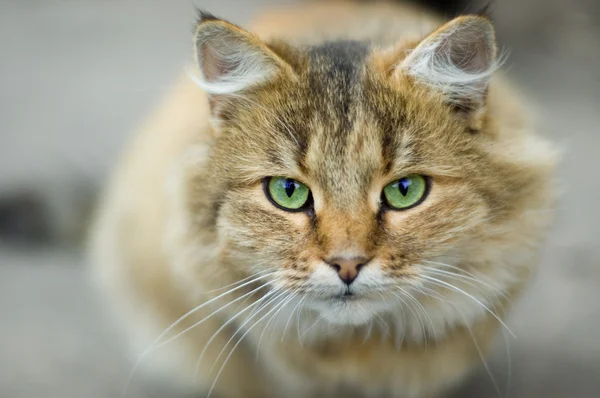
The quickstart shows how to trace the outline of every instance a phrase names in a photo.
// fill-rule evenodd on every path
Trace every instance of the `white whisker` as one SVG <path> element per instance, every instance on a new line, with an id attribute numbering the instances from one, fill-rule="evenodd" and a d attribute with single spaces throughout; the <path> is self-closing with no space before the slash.
<path id="1" fill-rule="evenodd" d="M 416 307 L 421 309 L 428 320 L 432 328 L 432 329 L 434 340 L 437 344 L 438 337 L 433 322 L 427 311 L 423 305 L 407 291 L 406 293 L 408 297 L 412 299 L 415 303 L 418 306 Z"/>
<path id="2" fill-rule="evenodd" d="M 145 358 L 154 350 L 157 343 L 161 340 L 178 325 L 186 319 L 203 308 L 224 297 L 255 282 L 268 277 L 276 273 L 276 271 L 268 274 L 259 276 L 221 294 L 209 300 L 189 311 L 174 322 L 161 333 L 139 356 L 130 373 L 123 392 L 124 396 L 126 394 L 132 379 L 135 373 Z M 226 307 L 222 307 L 210 315 L 211 316 Z M 234 303 L 232 302 L 228 304 Z"/>
<path id="3" fill-rule="evenodd" d="M 471 272 L 466 269 L 453 265 L 445 263 L 440 262 L 428 261 L 424 261 L 424 263 L 426 263 L 443 267 L 446 267 L 459 272 L 459 273 L 467 275 L 472 277 L 476 279 L 489 284 L 490 282 L 484 280 L 485 276 L 483 275 L 476 275 L 475 273 Z"/>
<path id="4" fill-rule="evenodd" d="M 440 268 L 429 267 L 423 266 L 429 270 L 433 269 L 440 273 L 447 273 L 462 277 L 481 284 L 496 293 L 503 296 L 508 301 L 509 297 L 497 287 L 479 277 L 473 273 L 453 265 L 438 262 L 424 261 L 424 262 L 444 267 L 448 267 L 459 272 L 456 273 L 452 272 L 439 269 Z"/>
<path id="5" fill-rule="evenodd" d="M 510 344 L 504 330 L 502 330 L 502 334 L 505 344 L 507 360 L 507 373 L 505 391 L 505 398 L 506 398 L 510 395 L 510 391 L 512 378 L 512 358 L 510 348 Z"/>
<path id="6" fill-rule="evenodd" d="M 269 273 L 275 273 L 276 271 L 269 269 L 270 270 L 265 270 L 257 272 L 249 276 L 238 281 L 222 287 L 202 292 L 205 294 L 213 293 L 219 291 L 238 285 L 246 281 L 262 274 Z"/>
<path id="7" fill-rule="evenodd" d="M 382 333 L 383 331 L 382 337 L 391 335 L 390 327 L 385 320 L 380 314 L 376 313 L 374 313 L 374 316 L 378 319 L 381 324 L 383 324 L 383 328 Z M 365 308 L 361 305 L 357 303 L 360 308 L 362 309 Z"/>
<path id="8" fill-rule="evenodd" d="M 231 317 L 216 331 L 215 331 L 211 337 L 206 343 L 196 363 L 195 373 L 193 374 L 197 375 L 199 371 L 201 364 L 203 358 L 208 348 L 221 331 L 223 330 L 230 324 L 239 316 L 248 310 L 260 304 L 276 293 L 275 291 L 270 291 L 261 298 L 248 306 L 239 312 L 235 315 Z"/>
<path id="9" fill-rule="evenodd" d="M 464 320 L 465 325 L 472 339 L 474 345 L 479 355 L 484 367 L 486 370 L 499 397 L 502 397 L 502 395 L 499 387 L 484 355 L 476 340 L 475 336 L 463 313 L 458 309 L 456 310 L 460 313 Z"/>
<path id="10" fill-rule="evenodd" d="M 316 326 L 317 323 L 323 319 L 324 319 L 324 316 L 320 315 L 322 316 L 317 317 L 316 321 L 303 332 L 300 337 L 300 343 L 302 346 L 302 339 L 312 328 Z"/>
<path id="11" fill-rule="evenodd" d="M 449 301 L 439 297 L 438 293 L 434 291 L 435 295 L 428 294 L 423 292 L 426 296 L 432 297 L 448 303 L 453 306 L 463 319 L 464 326 L 466 327 L 470 335 L 474 345 L 482 362 L 485 369 L 488 374 L 497 393 L 501 398 L 501 395 L 499 387 L 480 347 L 476 340 L 475 336 L 463 312 L 458 309 L 456 305 Z M 431 291 L 431 289 L 425 288 L 426 289 Z"/>
<path id="12" fill-rule="evenodd" d="M 372 331 L 373 323 L 373 319 L 370 320 L 370 321 L 368 330 L 362 343 L 364 345 L 366 343 L 370 336 Z"/>
<path id="13" fill-rule="evenodd" d="M 296 315 L 296 328 L 298 340 L 300 345 L 303 350 L 304 348 L 302 339 L 303 333 L 301 336 L 300 329 L 300 315 L 299 317 L 300 310 Z M 313 292 L 306 301 L 309 302 L 314 299 L 315 295 Z M 306 303 L 302 305 L 306 305 Z"/>
<path id="14" fill-rule="evenodd" d="M 437 285 L 456 291 L 462 294 L 471 299 L 478 304 L 491 315 L 510 333 L 513 338 L 517 338 L 514 334 L 501 318 L 492 311 L 484 304 L 479 300 L 470 294 L 459 288 L 449 283 L 445 282 L 433 277 L 425 275 L 421 275 L 421 277 L 426 279 Z"/>
<path id="15" fill-rule="evenodd" d="M 258 324 L 275 310 L 281 305 L 285 305 L 285 303 L 278 303 L 268 312 L 257 321 L 249 328 L 245 331 L 243 335 L 241 336 L 233 347 L 228 355 L 225 359 L 214 380 L 210 389 L 207 394 L 207 398 L 209 398 L 220 376 L 228 361 L 233 354 L 235 350 L 243 340 L 246 335 Z M 241 326 L 238 330 L 241 330 Z M 238 333 L 236 332 L 234 336 Z M 229 342 L 225 345 L 227 346 Z M 278 296 L 278 298 L 282 296 Z"/>
<path id="16" fill-rule="evenodd" d="M 280 311 L 282 309 L 297 295 L 293 293 L 289 295 L 289 296 L 282 300 L 283 304 L 279 307 L 280 309 L 276 312 L 273 315 L 269 320 L 263 329 L 260 336 L 257 344 L 256 353 L 256 357 L 258 358 L 261 342 L 263 338 L 264 335 L 272 322 Z"/>
<path id="17" fill-rule="evenodd" d="M 488 284 L 476 278 L 471 277 L 466 275 L 462 275 L 454 272 L 442 270 L 434 268 L 428 267 L 422 267 L 425 271 L 433 273 L 442 276 L 446 276 L 455 280 L 458 280 L 472 287 L 476 288 L 481 289 L 482 286 L 487 288 L 494 293 L 502 296 L 506 296 L 506 294 L 502 292 L 495 287 Z"/>
<path id="18" fill-rule="evenodd" d="M 413 309 L 412 305 L 403 299 L 394 292 L 392 290 L 392 294 L 394 294 L 397 298 L 401 300 L 402 302 L 409 310 L 418 322 L 421 328 L 421 330 L 422 334 L 425 339 L 427 338 L 426 333 L 426 329 L 424 324 L 422 320 Z M 403 289 L 399 287 L 398 288 L 400 293 L 404 296 L 408 298 L 407 296 L 407 292 Z M 411 296 L 409 299 L 413 299 L 414 301 L 414 297 Z M 426 340 L 425 341 L 427 344 Z"/>
<path id="19" fill-rule="evenodd" d="M 173 341 L 184 334 L 203 323 L 207 320 L 211 318 L 223 309 L 241 300 L 250 296 L 259 290 L 264 288 L 272 284 L 278 280 L 267 282 L 247 293 L 235 299 L 224 305 L 199 321 L 195 323 L 191 326 L 178 333 L 174 336 L 156 346 L 155 348 L 159 348 Z"/>
<path id="20" fill-rule="evenodd" d="M 263 309 L 267 307 L 272 303 L 276 301 L 287 294 L 285 291 L 276 291 L 269 295 L 270 298 L 260 305 L 254 309 L 252 311 L 246 320 L 242 324 L 238 326 L 236 331 L 232 335 L 229 339 L 224 345 L 222 349 L 215 359 L 212 366 L 207 373 L 211 374 L 218 361 L 224 353 L 229 345 L 242 330 L 244 330 L 244 327 L 256 317 Z"/>
<path id="21" fill-rule="evenodd" d="M 282 343 L 284 339 L 294 314 L 300 307 L 303 302 L 306 298 L 306 296 L 305 296 L 301 298 L 293 309 L 283 330 L 282 335 L 281 341 Z"/>
<path id="22" fill-rule="evenodd" d="M 395 345 L 397 350 L 400 350 L 404 341 L 406 335 L 407 325 L 407 321 L 406 314 L 404 310 L 405 309 L 401 307 L 402 317 L 402 334 L 397 333 L 395 341 Z"/>

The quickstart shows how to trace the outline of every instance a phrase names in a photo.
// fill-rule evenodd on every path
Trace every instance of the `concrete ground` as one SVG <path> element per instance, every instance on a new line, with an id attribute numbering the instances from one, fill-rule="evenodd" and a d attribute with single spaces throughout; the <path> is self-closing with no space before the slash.
<path id="1" fill-rule="evenodd" d="M 33 186 L 52 201 L 60 212 L 68 214 L 72 201 L 70 194 L 81 184 L 100 184 L 115 159 L 123 140 L 168 89 L 190 54 L 190 32 L 193 10 L 190 1 L 85 0 L 76 2 L 63 0 L 33 1 L 0 0 L 0 192 Z M 542 268 L 526 297 L 516 306 L 509 323 L 518 339 L 510 339 L 510 357 L 501 338 L 490 368 L 502 391 L 509 385 L 508 397 L 527 398 L 600 397 L 600 159 L 600 6 L 592 0 L 565 1 L 555 0 L 497 0 L 495 17 L 501 42 L 512 50 L 508 72 L 536 106 L 540 129 L 565 149 L 558 188 L 563 194 L 556 225 L 547 243 Z M 108 322 L 87 281 L 80 251 L 58 246 L 43 249 L 0 247 L 0 397 L 15 398 L 98 398 L 119 397 L 130 368 L 123 339 Z M 213 1 L 197 1 L 203 7 L 242 24 L 266 5 L 281 4 L 275 1 Z M 135 378 L 128 395 L 135 398 L 183 397 L 165 383 Z M 456 397 L 497 397 L 489 377 L 483 370 Z"/>

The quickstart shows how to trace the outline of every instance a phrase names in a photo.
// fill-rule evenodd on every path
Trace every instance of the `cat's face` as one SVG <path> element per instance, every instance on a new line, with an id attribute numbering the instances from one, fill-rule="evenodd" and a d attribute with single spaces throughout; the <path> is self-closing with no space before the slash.
<path id="1" fill-rule="evenodd" d="M 199 47 L 201 62 L 213 64 L 204 67 L 206 89 L 214 91 L 213 106 L 220 123 L 211 158 L 210 172 L 218 189 L 211 204 L 215 228 L 230 263 L 244 275 L 266 275 L 271 287 L 292 295 L 333 324 L 363 324 L 380 313 L 395 312 L 399 306 L 412 306 L 407 293 L 434 293 L 445 288 L 428 280 L 440 274 L 427 274 L 438 263 L 458 264 L 469 261 L 493 229 L 512 216 L 526 192 L 527 177 L 516 167 L 488 155 L 495 139 L 483 106 L 485 88 L 479 79 L 470 93 L 464 84 L 459 92 L 444 93 L 416 83 L 408 67 L 402 70 L 395 69 L 394 53 L 376 52 L 364 44 L 340 42 L 300 51 L 273 45 L 252 56 L 255 63 L 269 50 L 263 69 L 282 68 L 278 76 L 240 95 L 222 95 L 223 85 L 247 84 L 235 79 L 233 60 L 211 60 L 220 55 Z M 230 75 L 218 85 L 221 73 Z M 281 56 L 287 58 L 284 66 L 278 65 Z M 485 57 L 491 57 L 494 51 L 488 47 Z M 246 64 L 239 73 L 250 69 Z"/>
<path id="2" fill-rule="evenodd" d="M 422 101 L 387 81 L 365 81 L 357 75 L 357 93 L 347 93 L 347 98 L 337 98 L 301 82 L 276 94 L 271 91 L 236 109 L 236 123 L 226 122 L 224 135 L 217 146 L 221 156 L 228 156 L 226 170 L 230 186 L 220 210 L 219 228 L 238 263 L 250 273 L 265 270 L 277 270 L 278 286 L 308 298 L 307 305 L 317 308 L 329 321 L 358 323 L 369 320 L 374 313 L 400 304 L 405 297 L 401 290 L 413 281 L 427 261 L 442 261 L 446 255 L 460 256 L 460 247 L 475 240 L 491 206 L 478 179 L 487 177 L 485 171 L 491 167 L 477 151 L 473 136 L 459 116 L 439 103 Z"/>

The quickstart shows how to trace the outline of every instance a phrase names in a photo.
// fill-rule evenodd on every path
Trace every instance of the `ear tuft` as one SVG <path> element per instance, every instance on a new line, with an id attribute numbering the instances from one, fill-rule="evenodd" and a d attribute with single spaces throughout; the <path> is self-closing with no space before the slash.
<path id="1" fill-rule="evenodd" d="M 219 20 L 219 18 L 218 18 L 211 13 L 201 9 L 197 8 L 196 10 L 197 16 L 196 23 L 194 27 L 195 28 L 194 30 L 203 22 L 214 20 Z"/>
<path id="2" fill-rule="evenodd" d="M 497 51 L 494 30 L 488 19 L 480 16 L 462 16 L 449 22 L 423 40 L 405 59 L 401 65 L 401 69 L 419 82 L 444 93 L 447 97 L 449 102 L 463 109 L 473 109 L 484 105 L 488 85 L 492 75 L 499 66 L 496 55 Z"/>
<path id="3" fill-rule="evenodd" d="M 255 36 L 235 25 L 217 18 L 211 14 L 199 11 L 199 19 L 196 31 L 195 42 L 196 57 L 201 77 L 197 82 L 209 95 L 226 94 L 236 94 L 262 83 L 274 77 L 284 64 L 270 49 Z"/>
<path id="4" fill-rule="evenodd" d="M 493 21 L 492 14 L 492 8 L 493 0 L 488 0 L 487 2 L 480 6 L 481 7 L 473 12 L 473 15 L 479 16 L 485 18 L 489 21 Z"/>

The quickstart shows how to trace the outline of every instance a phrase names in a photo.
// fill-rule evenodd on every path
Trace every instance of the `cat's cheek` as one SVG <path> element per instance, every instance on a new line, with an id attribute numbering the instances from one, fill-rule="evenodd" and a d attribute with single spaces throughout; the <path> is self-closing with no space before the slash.
<path id="1" fill-rule="evenodd" d="M 382 215 L 382 219 L 385 225 L 386 229 L 390 230 L 395 232 L 406 231 L 410 229 L 409 225 L 418 225 L 420 224 L 419 220 L 414 218 L 419 217 L 419 213 L 421 213 L 421 209 L 414 208 L 407 210 L 403 211 L 391 210 L 385 210 Z"/>
<path id="2" fill-rule="evenodd" d="M 275 208 L 271 204 L 271 211 L 278 212 L 278 214 L 286 219 L 286 225 L 273 225 L 269 228 L 277 235 L 272 238 L 279 238 L 284 234 L 288 240 L 295 240 L 294 237 L 304 237 L 310 228 L 310 220 L 306 213 L 300 212 L 292 213 L 294 212 L 288 212 Z"/>

